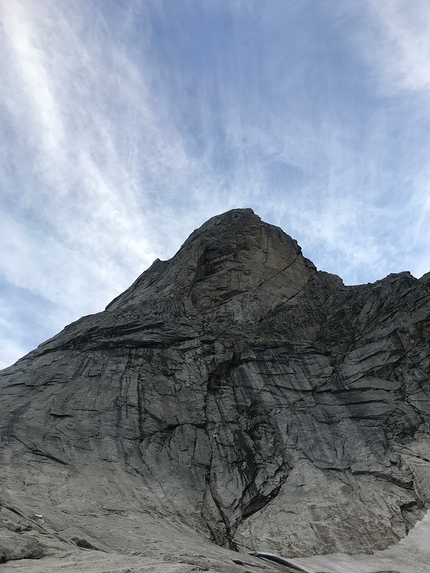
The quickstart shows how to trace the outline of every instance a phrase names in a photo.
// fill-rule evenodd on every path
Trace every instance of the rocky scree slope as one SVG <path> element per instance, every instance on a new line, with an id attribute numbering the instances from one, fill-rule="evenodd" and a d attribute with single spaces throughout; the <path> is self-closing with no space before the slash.
<path id="1" fill-rule="evenodd" d="M 170 261 L 157 261 L 102 312 L 79 320 L 1 373 L 1 434 L 3 505 L 25 502 L 26 488 L 16 485 L 27 470 L 19 464 L 31 456 L 44 462 L 31 471 L 45 493 L 46 504 L 58 508 L 51 528 L 60 532 L 58 512 L 70 515 L 81 511 L 71 497 L 68 504 L 54 496 L 55 479 L 76 480 L 82 468 L 106 466 L 125 473 L 139 485 L 139 507 L 149 514 L 181 521 L 220 545 L 241 550 L 263 550 L 294 556 L 382 549 L 402 538 L 430 505 L 430 348 L 430 274 L 417 280 L 407 272 L 389 276 L 373 284 L 346 287 L 339 277 L 317 270 L 294 241 L 280 229 L 261 221 L 249 208 L 214 217 L 193 233 Z M 125 511 L 134 504 L 118 482 L 110 494 Z"/>

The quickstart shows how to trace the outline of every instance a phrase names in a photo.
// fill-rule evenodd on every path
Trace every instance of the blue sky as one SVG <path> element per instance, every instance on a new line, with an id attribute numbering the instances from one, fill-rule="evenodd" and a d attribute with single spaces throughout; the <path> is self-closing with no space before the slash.
<path id="1" fill-rule="evenodd" d="M 231 208 L 250 207 L 266 221 L 278 225 L 299 241 L 305 254 L 321 269 L 340 275 L 347 284 L 372 282 L 392 272 L 409 270 L 418 278 L 430 269 L 430 2 L 421 0 L 0 0 L 0 223 L 0 368 L 8 365 L 82 315 L 100 311 L 156 258 L 169 259 L 192 231 L 210 217 Z"/>

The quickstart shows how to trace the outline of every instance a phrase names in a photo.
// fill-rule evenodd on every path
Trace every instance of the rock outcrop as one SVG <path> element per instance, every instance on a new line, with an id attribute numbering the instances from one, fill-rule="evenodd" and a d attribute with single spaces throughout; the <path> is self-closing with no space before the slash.
<path id="1" fill-rule="evenodd" d="M 248 208 L 214 217 L 192 234 L 171 261 L 157 261 L 101 313 L 79 319 L 1 374 L 2 415 L 0 420 L 2 441 L 4 497 L 9 505 L 24 503 L 25 488 L 9 482 L 22 471 L 23 481 L 35 479 L 35 468 L 27 472 L 22 464 L 38 459 L 40 489 L 46 488 L 41 514 L 55 507 L 49 531 L 87 539 L 75 524 L 60 527 L 61 518 L 84 510 L 70 488 L 90 468 L 110 467 L 134 482 L 141 511 L 181 523 L 230 549 L 272 551 L 291 557 L 382 549 L 402 538 L 430 506 L 430 274 L 418 280 L 406 272 L 389 276 L 373 284 L 346 287 L 339 277 L 317 270 L 303 255 L 297 243 L 278 228 L 265 223 Z M 111 493 L 117 511 L 128 511 L 134 504 L 129 489 L 117 478 Z M 93 529 L 88 544 L 98 547 L 107 541 Z M 56 481 L 70 496 L 67 500 L 54 490 Z M 90 487 L 84 495 L 88 508 L 93 494 Z"/>

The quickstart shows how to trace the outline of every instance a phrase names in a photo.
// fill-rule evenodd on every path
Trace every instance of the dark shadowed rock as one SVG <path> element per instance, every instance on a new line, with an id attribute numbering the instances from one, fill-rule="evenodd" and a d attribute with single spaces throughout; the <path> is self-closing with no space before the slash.
<path id="1" fill-rule="evenodd" d="M 240 549 L 270 551 L 293 557 L 334 552 L 366 552 L 384 548 L 402 538 L 430 505 L 429 391 L 430 285 L 427 274 L 419 281 L 406 272 L 390 276 L 373 284 L 346 287 L 340 278 L 318 270 L 302 254 L 296 242 L 278 228 L 263 222 L 249 208 L 214 217 L 192 234 L 171 261 L 157 261 L 102 312 L 80 319 L 2 373 L 2 451 L 9 468 L 14 466 L 10 455 L 36 458 L 70 477 L 91 464 L 108 463 L 140 480 L 145 511 L 180 520 L 222 545 Z M 129 511 L 130 499 L 116 487 L 112 491 L 113 509 Z"/>
<path id="2" fill-rule="evenodd" d="M 38 559 L 42 558 L 44 554 L 43 550 L 38 541 L 27 536 L 14 533 L 5 529 L 0 529 L 0 563 L 4 563 L 11 560 L 28 559 Z"/>

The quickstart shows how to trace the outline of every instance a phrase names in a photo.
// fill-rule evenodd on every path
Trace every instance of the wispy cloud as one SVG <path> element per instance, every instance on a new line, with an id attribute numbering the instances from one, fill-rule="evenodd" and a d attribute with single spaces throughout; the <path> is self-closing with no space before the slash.
<path id="1" fill-rule="evenodd" d="M 352 2 L 344 4 L 341 13 L 328 1 L 311 8 L 300 2 L 215 1 L 178 3 L 134 0 L 125 6 L 113 2 L 58 0 L 0 0 L 0 20 L 4 39 L 0 102 L 0 206 L 4 232 L 0 235 L 3 321 L 0 330 L 7 361 L 82 314 L 98 311 L 157 257 L 170 258 L 188 234 L 208 217 L 233 207 L 249 206 L 296 237 L 318 266 L 339 274 L 349 282 L 373 280 L 389 272 L 411 267 L 414 272 L 426 271 L 428 240 L 428 141 L 424 102 L 428 89 L 428 37 L 429 8 L 422 1 L 367 4 L 358 15 Z M 24 335 L 25 322 L 15 306 L 27 296 L 28 325 L 41 323 L 37 308 L 42 308 L 50 329 L 30 339 Z"/>
<path id="2" fill-rule="evenodd" d="M 368 64 L 377 72 L 374 77 L 383 95 L 392 95 L 405 92 L 420 92 L 430 96 L 430 67 L 429 63 L 430 47 L 430 37 L 429 33 L 430 19 L 430 5 L 424 0 L 384 0 L 380 2 L 373 2 L 367 0 L 359 6 L 352 2 L 345 2 L 344 7 L 357 21 L 359 25 L 356 29 L 355 38 L 356 47 L 366 59 Z"/>
<path id="3" fill-rule="evenodd" d="M 70 11 L 70 4 L 64 3 L 15 2 L 2 4 L 2 21 L 7 34 L 10 66 L 8 88 L 4 103 L 19 139 L 15 143 L 15 154 L 30 163 L 32 172 L 22 179 L 19 192 L 11 184 L 10 192 L 21 226 L 8 238 L 14 237 L 27 250 L 36 229 L 48 225 L 47 233 L 40 232 L 39 239 L 55 242 L 58 250 L 78 258 L 78 265 L 91 260 L 101 278 L 95 282 L 103 283 L 110 273 L 103 272 L 107 258 L 118 269 L 112 278 L 111 289 L 127 267 L 135 272 L 136 266 L 148 264 L 155 254 L 147 242 L 147 211 L 152 206 L 147 195 L 157 195 L 156 183 L 159 178 L 165 185 L 174 180 L 175 173 L 188 167 L 181 139 L 163 115 L 163 104 L 148 94 L 147 83 L 152 82 L 126 55 L 121 45 L 115 46 L 116 38 L 109 35 L 108 26 L 99 13 L 99 29 L 86 34 L 81 21 L 92 16 L 83 9 L 77 14 Z M 37 275 L 33 272 L 31 282 L 24 274 L 19 282 L 28 287 Z M 41 275 L 50 258 L 46 256 L 42 258 Z M 35 290 L 46 288 L 42 285 Z"/>
<path id="4" fill-rule="evenodd" d="M 388 149 L 397 164 L 390 167 L 392 181 L 386 186 L 390 191 L 397 215 L 402 214 L 396 233 L 389 234 L 393 249 L 401 250 L 410 267 L 418 277 L 430 268 L 430 256 L 428 247 L 430 242 L 430 209 L 428 184 L 430 165 L 430 144 L 428 135 L 430 128 L 430 4 L 424 0 L 389 0 L 375 3 L 369 0 L 359 6 L 354 2 L 345 2 L 340 9 L 336 4 L 335 12 L 340 10 L 349 42 L 358 58 L 365 64 L 367 73 L 363 78 L 384 105 L 387 119 L 385 127 L 381 126 L 381 136 L 385 136 L 388 143 Z M 380 158 L 381 144 L 377 149 Z M 397 252 L 398 257 L 402 258 L 402 252 Z"/>
<path id="5" fill-rule="evenodd" d="M 165 70 L 158 68 L 149 53 L 152 32 L 146 19 L 145 8 L 135 1 L 121 14 L 105 14 L 97 4 L 64 2 L 41 3 L 33 0 L 0 3 L 0 17 L 5 37 L 5 59 L 2 71 L 2 122 L 8 135 L 3 139 L 0 150 L 3 165 L 1 174 L 3 230 L 0 245 L 3 254 L 1 272 L 7 282 L 50 300 L 68 311 L 59 318 L 55 328 L 60 327 L 60 321 L 98 310 L 121 290 L 157 256 L 170 256 L 189 231 L 206 217 L 236 204 L 234 197 L 217 199 L 218 182 L 204 158 L 194 157 L 188 150 L 187 133 L 181 133 L 175 119 L 178 111 L 164 95 Z M 131 45 L 126 42 L 128 34 L 135 34 L 135 17 L 139 19 L 139 44 Z M 19 348 L 10 340 L 11 330 L 4 327 L 3 348 Z"/>

